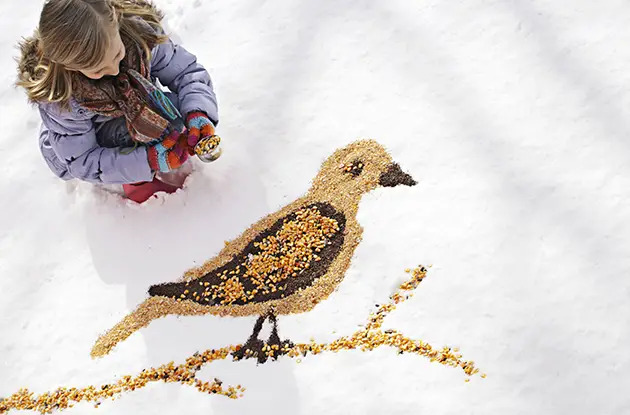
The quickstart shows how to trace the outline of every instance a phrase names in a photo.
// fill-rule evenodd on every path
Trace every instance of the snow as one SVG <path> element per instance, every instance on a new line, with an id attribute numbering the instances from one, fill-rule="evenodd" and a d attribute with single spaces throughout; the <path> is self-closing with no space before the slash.
<path id="1" fill-rule="evenodd" d="M 184 385 L 155 383 L 94 409 L 85 402 L 66 412 L 70 414 L 98 413 L 277 414 L 363 413 L 512 414 L 621 414 L 630 412 L 629 343 L 630 200 L 629 93 L 630 31 L 627 2 L 457 1 L 237 1 L 227 2 L 161 0 L 156 3 L 167 13 L 169 30 L 209 69 L 219 97 L 224 156 L 214 164 L 198 165 L 185 190 L 137 207 L 84 183 L 64 183 L 51 175 L 36 148 L 39 114 L 26 104 L 23 92 L 10 87 L 15 78 L 14 45 L 37 25 L 41 1 L 3 2 L 0 23 L 1 90 L 0 183 L 0 397 L 25 386 L 38 394 L 63 386 L 97 385 L 172 360 L 179 362 L 197 350 L 244 342 L 256 318 L 167 317 L 134 334 L 106 357 L 93 361 L 88 354 L 96 338 L 144 300 L 150 284 L 177 279 L 185 270 L 210 258 L 254 221 L 304 194 L 322 161 L 336 149 L 363 136 L 377 139 L 420 184 L 413 188 L 378 189 L 363 197 L 358 218 L 366 232 L 339 290 L 307 314 L 280 317 L 280 335 L 296 341 L 325 341 L 356 330 L 376 303 L 383 302 L 405 276 L 403 269 L 419 264 L 434 265 L 413 298 L 394 311 L 384 324 L 437 346 L 457 346 L 489 376 L 465 382 L 464 373 L 417 356 L 399 355 L 391 349 L 310 356 L 300 363 L 287 359 L 259 366 L 250 361 L 212 363 L 200 375 L 246 386 L 245 396 L 237 401 L 202 394 Z"/>

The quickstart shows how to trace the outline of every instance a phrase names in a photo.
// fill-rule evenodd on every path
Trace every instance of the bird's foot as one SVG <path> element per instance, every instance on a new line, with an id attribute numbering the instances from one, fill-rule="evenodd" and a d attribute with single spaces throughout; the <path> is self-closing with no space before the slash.
<path id="1" fill-rule="evenodd" d="M 289 340 L 280 340 L 277 329 L 277 322 L 274 315 L 267 316 L 273 324 L 272 332 L 266 342 L 262 341 L 258 337 L 262 324 L 267 317 L 260 317 L 254 327 L 254 331 L 246 343 L 242 345 L 240 349 L 232 353 L 233 360 L 240 360 L 250 358 L 256 358 L 259 363 L 264 363 L 271 357 L 274 361 L 280 356 L 286 354 L 295 345 Z"/>
<path id="2" fill-rule="evenodd" d="M 262 340 L 258 339 L 250 339 L 237 350 L 231 353 L 234 361 L 257 357 L 261 354 L 265 344 Z"/>
<path id="3" fill-rule="evenodd" d="M 255 339 L 254 341 L 248 341 L 238 350 L 232 353 L 233 359 L 236 361 L 251 358 L 256 358 L 258 363 L 265 363 L 270 358 L 275 360 L 280 356 L 286 354 L 293 347 L 293 343 L 288 340 L 280 341 L 276 343 L 269 341 L 265 342 L 259 339 Z"/>

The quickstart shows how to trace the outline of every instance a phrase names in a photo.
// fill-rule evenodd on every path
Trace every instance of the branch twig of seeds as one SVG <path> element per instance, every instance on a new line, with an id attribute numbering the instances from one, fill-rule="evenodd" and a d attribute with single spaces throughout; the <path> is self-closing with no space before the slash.
<path id="1" fill-rule="evenodd" d="M 24 388 L 5 399 L 0 401 L 0 415 L 12 409 L 21 410 L 33 410 L 44 414 L 59 410 L 70 408 L 76 403 L 84 401 L 93 402 L 97 408 L 102 401 L 109 398 L 113 400 L 124 392 L 128 392 L 143 388 L 149 383 L 159 381 L 170 382 L 177 382 L 195 387 L 203 393 L 223 395 L 235 399 L 240 396 L 245 389 L 240 385 L 224 388 L 221 381 L 215 378 L 213 382 L 205 382 L 196 378 L 195 374 L 208 362 L 224 359 L 237 349 L 234 345 L 224 348 L 197 353 L 186 359 L 185 363 L 175 366 L 173 362 L 168 363 L 157 368 L 146 369 L 136 376 L 124 376 L 114 384 L 106 384 L 96 387 L 91 385 L 83 388 L 59 388 L 52 392 L 47 392 L 35 397 L 33 393 Z"/>
<path id="2" fill-rule="evenodd" d="M 124 376 L 114 384 L 106 384 L 99 387 L 91 386 L 83 388 L 62 388 L 36 396 L 27 389 L 23 389 L 0 401 L 0 414 L 6 414 L 10 409 L 38 411 L 43 414 L 72 407 L 74 403 L 85 401 L 94 403 L 97 408 L 104 399 L 114 399 L 123 393 L 141 389 L 149 383 L 158 381 L 177 382 L 195 387 L 201 392 L 226 396 L 233 399 L 243 396 L 245 388 L 240 385 L 223 387 L 222 382 L 216 378 L 211 382 L 205 382 L 195 377 L 196 373 L 206 364 L 216 360 L 222 360 L 241 349 L 242 345 L 232 345 L 218 349 L 210 349 L 187 358 L 185 363 L 175 366 L 173 362 L 154 368 L 146 369 L 134 377 Z M 398 304 L 413 296 L 413 291 L 426 276 L 427 269 L 421 266 L 412 270 L 404 270 L 411 274 L 411 278 L 402 284 L 395 293 L 391 295 L 388 303 L 379 306 L 376 312 L 369 315 L 367 326 L 349 336 L 343 336 L 329 343 L 299 343 L 280 351 L 273 347 L 267 346 L 264 351 L 271 359 L 281 354 L 293 358 L 299 363 L 301 358 L 310 354 L 314 355 L 327 351 L 334 352 L 357 349 L 364 351 L 370 351 L 381 346 L 390 346 L 396 348 L 399 353 L 413 353 L 448 366 L 460 367 L 468 377 L 480 373 L 473 361 L 464 361 L 458 349 L 446 347 L 435 349 L 429 344 L 422 341 L 409 338 L 395 330 L 390 329 L 386 330 L 381 329 L 384 319 Z M 485 373 L 480 376 L 485 379 Z"/>

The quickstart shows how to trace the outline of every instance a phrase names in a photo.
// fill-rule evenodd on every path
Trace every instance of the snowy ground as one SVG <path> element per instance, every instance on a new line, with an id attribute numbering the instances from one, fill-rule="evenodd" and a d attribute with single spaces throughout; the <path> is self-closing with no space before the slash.
<path id="1" fill-rule="evenodd" d="M 370 1 L 158 1 L 179 39 L 209 68 L 219 98 L 224 157 L 194 173 L 186 190 L 137 208 L 79 183 L 66 184 L 51 175 L 37 150 L 38 113 L 26 105 L 23 92 L 9 87 L 14 80 L 13 47 L 20 35 L 29 35 L 37 22 L 41 2 L 2 2 L 0 52 L 1 104 L 0 167 L 0 397 L 26 386 L 38 393 L 59 387 L 98 384 L 172 360 L 179 361 L 197 350 L 244 342 L 255 318 L 171 317 L 156 322 L 119 345 L 108 357 L 93 361 L 88 354 L 96 338 L 144 299 L 149 284 L 177 279 L 184 270 L 211 257 L 252 222 L 304 194 L 323 159 L 342 145 L 362 137 L 377 138 L 420 183 L 413 188 L 378 189 L 363 198 L 358 217 L 366 232 L 340 289 L 308 314 L 280 317 L 281 334 L 296 341 L 324 340 L 355 331 L 375 303 L 382 302 L 405 276 L 402 269 L 420 264 L 434 264 L 414 298 L 397 309 L 385 323 L 437 346 L 457 346 L 489 376 L 466 383 L 462 371 L 385 349 L 308 357 L 300 364 L 287 359 L 257 367 L 251 362 L 210 364 L 201 375 L 247 386 L 246 396 L 237 401 L 208 396 L 178 384 L 154 384 L 95 409 L 83 403 L 66 413 L 307 414 L 630 414 L 630 357 L 626 348 L 630 342 L 630 224 L 630 121 L 625 111 L 630 106 L 630 4 L 622 1 Z"/>

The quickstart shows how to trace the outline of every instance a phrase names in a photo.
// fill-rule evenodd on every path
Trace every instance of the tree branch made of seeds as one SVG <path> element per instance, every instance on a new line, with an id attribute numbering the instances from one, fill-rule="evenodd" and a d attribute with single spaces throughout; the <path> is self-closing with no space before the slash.
<path id="1" fill-rule="evenodd" d="M 222 360 L 241 349 L 242 345 L 232 345 L 217 349 L 209 349 L 201 353 L 196 353 L 177 366 L 173 362 L 154 368 L 145 369 L 135 376 L 124 376 L 114 383 L 80 388 L 62 388 L 36 396 L 25 387 L 9 397 L 0 400 L 0 414 L 4 414 L 11 410 L 34 410 L 43 414 L 70 408 L 77 402 L 92 402 L 96 408 L 106 399 L 115 399 L 125 392 L 130 392 L 142 388 L 151 382 L 163 381 L 169 383 L 177 382 L 197 388 L 200 392 L 225 396 L 229 398 L 236 399 L 243 396 L 245 388 L 240 385 L 226 387 L 216 377 L 212 382 L 199 380 L 195 374 L 206 364 L 216 360 Z M 303 357 L 309 354 L 315 355 L 324 352 L 337 352 L 341 350 L 353 350 L 370 351 L 381 346 L 390 346 L 396 348 L 399 354 L 411 353 L 427 357 L 432 361 L 453 367 L 460 367 L 468 377 L 480 373 L 473 361 L 464 361 L 457 348 L 444 347 L 439 350 L 420 340 L 411 339 L 392 329 L 382 331 L 381 327 L 385 318 L 397 305 L 413 295 L 413 291 L 426 276 L 426 268 L 419 267 L 412 270 L 404 270 L 412 276 L 399 287 L 397 291 L 389 297 L 389 302 L 379 306 L 376 312 L 370 314 L 367 325 L 349 336 L 343 336 L 329 343 L 317 343 L 313 340 L 309 343 L 298 343 L 283 351 L 283 355 L 293 358 L 299 363 Z M 271 358 L 277 358 L 280 353 L 275 347 L 266 347 L 264 353 Z M 481 374 L 482 379 L 487 375 Z"/>

